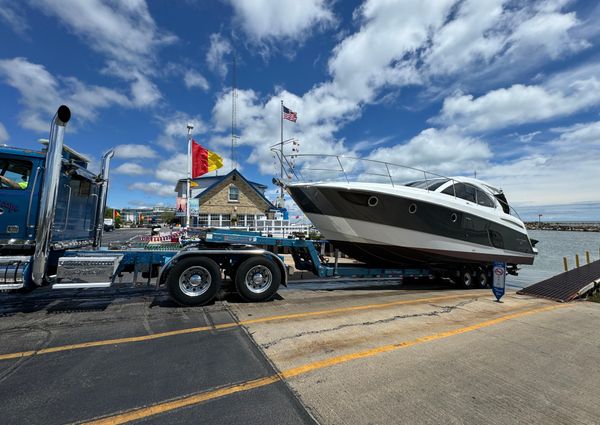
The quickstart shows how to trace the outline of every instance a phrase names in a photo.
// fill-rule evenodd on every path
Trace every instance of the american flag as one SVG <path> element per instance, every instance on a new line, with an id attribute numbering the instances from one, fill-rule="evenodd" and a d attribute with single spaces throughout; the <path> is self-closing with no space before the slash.
<path id="1" fill-rule="evenodd" d="M 284 106 L 283 107 L 283 118 L 290 121 L 295 122 L 296 122 L 297 118 L 297 113 Z"/>

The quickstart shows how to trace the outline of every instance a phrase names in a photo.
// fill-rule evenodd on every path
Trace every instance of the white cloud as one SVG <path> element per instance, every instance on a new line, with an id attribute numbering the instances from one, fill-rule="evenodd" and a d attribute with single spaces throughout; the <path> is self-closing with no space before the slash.
<path id="1" fill-rule="evenodd" d="M 43 65 L 31 63 L 26 58 L 0 59 L 0 75 L 4 77 L 8 85 L 12 86 L 20 92 L 20 103 L 26 107 L 19 115 L 20 124 L 25 128 L 44 132 L 48 130 L 50 119 L 60 104 L 64 103 L 70 106 L 75 120 L 92 121 L 96 118 L 99 110 L 115 105 L 130 107 L 131 103 L 125 96 L 109 88 L 85 84 L 74 77 L 66 77 L 58 80 L 49 73 Z"/>
<path id="2" fill-rule="evenodd" d="M 146 2 L 142 0 L 123 2 L 104 2 L 100 0 L 91 0 L 82 2 L 77 0 L 66 0 L 59 2 L 48 0 L 30 0 L 33 7 L 49 15 L 57 18 L 72 32 L 83 39 L 90 48 L 106 56 L 108 64 L 103 71 L 122 78 L 131 83 L 131 93 L 134 106 L 144 107 L 156 104 L 162 97 L 156 85 L 148 78 L 155 73 L 156 51 L 162 46 L 174 43 L 177 39 L 174 35 L 159 29 L 149 12 Z"/>
<path id="3" fill-rule="evenodd" d="M 115 157 L 125 159 L 156 158 L 158 155 L 155 150 L 149 146 L 145 145 L 127 144 L 129 145 L 119 145 L 115 146 Z"/>
<path id="4" fill-rule="evenodd" d="M 156 48 L 177 41 L 175 36 L 159 29 L 149 12 L 146 2 L 142 0 L 119 2 L 114 1 L 106 2 L 99 0 L 88 0 L 84 2 L 77 0 L 64 0 L 60 2 L 49 0 L 31 0 L 32 5 L 49 15 L 57 17 L 66 27 L 85 40 L 90 47 L 114 60 L 138 67 L 148 65 L 149 61 L 153 56 Z"/>
<path id="5" fill-rule="evenodd" d="M 202 134 L 206 132 L 207 127 L 200 116 L 193 116 L 183 112 L 177 111 L 168 117 L 162 116 L 157 118 L 163 126 L 163 130 L 154 143 L 164 149 L 172 151 L 183 150 L 187 151 L 187 124 L 193 124 L 192 137 L 199 141 Z"/>
<path id="6" fill-rule="evenodd" d="M 18 3 L 10 0 L 0 0 L 0 21 L 4 22 L 8 26 L 16 33 L 22 36 L 29 30 L 29 26 L 27 23 L 24 13 Z"/>
<path id="7" fill-rule="evenodd" d="M 464 128 L 475 131 L 482 131 L 544 120 L 569 115 L 594 105 L 600 104 L 600 80 L 593 77 L 586 80 L 581 80 L 557 90 L 540 86 L 528 86 L 517 84 L 510 87 L 491 91 L 478 98 L 460 93 L 445 99 L 440 117 L 434 121 L 463 126 Z"/>
<path id="8" fill-rule="evenodd" d="M 187 88 L 190 89 L 196 87 L 206 92 L 209 88 L 209 84 L 205 77 L 198 72 L 193 70 L 187 70 L 184 75 L 184 81 Z"/>
<path id="9" fill-rule="evenodd" d="M 115 157 L 123 159 L 138 159 L 153 158 L 157 157 L 157 152 L 149 146 L 141 144 L 123 144 L 115 146 Z"/>
<path id="10" fill-rule="evenodd" d="M 9 135 L 6 129 L 2 123 L 0 121 L 0 143 L 3 143 L 9 140 Z"/>
<path id="11" fill-rule="evenodd" d="M 188 164 L 187 154 L 180 153 L 171 157 L 171 158 L 160 161 L 156 166 L 155 177 L 160 180 L 172 183 L 172 188 L 174 188 L 177 180 L 187 178 Z"/>
<path id="12" fill-rule="evenodd" d="M 215 33 L 210 35 L 210 46 L 206 58 L 209 69 L 218 74 L 221 78 L 225 78 L 227 71 L 227 67 L 228 61 L 224 58 L 232 52 L 232 47 L 228 40 L 224 38 L 218 33 Z"/>
<path id="13" fill-rule="evenodd" d="M 128 188 L 130 190 L 137 190 L 142 191 L 149 194 L 158 196 L 163 197 L 173 198 L 177 195 L 174 190 L 176 185 L 167 184 L 163 184 L 158 182 L 136 182 L 129 185 Z"/>
<path id="14" fill-rule="evenodd" d="M 151 172 L 147 167 L 143 167 L 139 164 L 130 162 L 126 162 L 115 168 L 114 172 L 119 174 L 134 175 L 139 175 L 148 174 Z"/>
<path id="15" fill-rule="evenodd" d="M 376 149 L 367 157 L 370 159 L 418 168 L 445 175 L 454 174 L 469 174 L 485 165 L 492 155 L 491 151 L 486 143 L 478 139 L 462 135 L 455 129 L 441 129 L 429 128 L 424 130 L 405 144 L 400 144 L 390 147 Z M 422 174 L 416 177 L 423 178 Z"/>
<path id="16" fill-rule="evenodd" d="M 324 0 L 305 0 L 301 1 L 287 0 L 263 0 L 245 1 L 229 0 L 234 10 L 235 19 L 239 22 L 246 33 L 256 41 L 285 40 L 300 41 L 305 39 L 317 29 L 331 26 L 335 21 L 331 8 L 331 2 Z"/>
<path id="17" fill-rule="evenodd" d="M 487 165 L 478 169 L 478 176 L 492 184 L 504 189 L 510 202 L 519 205 L 532 206 L 588 202 L 600 202 L 600 194 L 593 182 L 600 181 L 600 168 L 597 161 L 600 156 L 600 121 L 581 123 L 554 130 L 558 135 L 555 139 L 534 144 L 528 147 L 529 154 L 509 161 L 499 162 L 491 158 Z"/>

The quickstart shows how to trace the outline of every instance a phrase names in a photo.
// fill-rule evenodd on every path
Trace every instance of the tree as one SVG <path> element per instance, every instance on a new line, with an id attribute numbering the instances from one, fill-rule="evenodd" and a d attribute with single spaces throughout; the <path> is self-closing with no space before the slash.
<path id="1" fill-rule="evenodd" d="M 170 211 L 166 211 L 161 214 L 161 219 L 164 223 L 171 224 L 175 221 L 175 213 Z"/>
<path id="2" fill-rule="evenodd" d="M 104 218 L 113 218 L 114 210 L 113 208 L 107 207 L 105 209 Z"/>

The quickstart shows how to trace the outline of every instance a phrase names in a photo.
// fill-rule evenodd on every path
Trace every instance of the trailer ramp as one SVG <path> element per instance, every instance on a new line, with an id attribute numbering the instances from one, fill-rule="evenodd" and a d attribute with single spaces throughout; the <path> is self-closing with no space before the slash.
<path id="1" fill-rule="evenodd" d="M 517 292 L 517 294 L 524 295 L 528 295 L 563 302 L 567 302 L 577 298 L 588 292 L 600 287 L 600 260 L 599 260 L 568 271 L 567 271 L 532 285 Z"/>

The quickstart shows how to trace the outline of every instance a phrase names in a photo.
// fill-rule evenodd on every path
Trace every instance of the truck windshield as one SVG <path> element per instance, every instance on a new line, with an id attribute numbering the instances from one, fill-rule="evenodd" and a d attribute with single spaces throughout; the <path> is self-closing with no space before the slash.
<path id="1" fill-rule="evenodd" d="M 29 187 L 29 179 L 31 175 L 32 163 L 27 161 L 3 158 L 0 161 L 0 188 L 6 189 L 25 190 Z"/>

